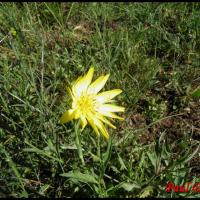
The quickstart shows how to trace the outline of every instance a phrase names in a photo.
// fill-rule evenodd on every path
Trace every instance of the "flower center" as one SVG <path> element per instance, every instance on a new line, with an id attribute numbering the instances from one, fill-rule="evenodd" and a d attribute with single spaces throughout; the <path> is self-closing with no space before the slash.
<path id="1" fill-rule="evenodd" d="M 95 105 L 94 97 L 91 95 L 82 95 L 76 102 L 76 107 L 78 111 L 84 115 L 85 115 L 89 112 L 95 111 L 94 110 Z"/>

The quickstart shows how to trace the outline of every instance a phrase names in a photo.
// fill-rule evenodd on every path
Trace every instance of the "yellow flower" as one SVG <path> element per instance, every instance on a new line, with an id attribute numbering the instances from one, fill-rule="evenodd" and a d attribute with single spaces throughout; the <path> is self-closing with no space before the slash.
<path id="1" fill-rule="evenodd" d="M 109 135 L 103 123 L 104 123 L 115 129 L 116 127 L 105 117 L 116 118 L 120 120 L 124 119 L 115 114 L 115 112 L 124 112 L 124 107 L 119 106 L 109 103 L 113 102 L 113 98 L 123 91 L 119 89 L 115 89 L 99 93 L 98 92 L 103 88 L 109 77 L 109 74 L 105 75 L 106 76 L 101 76 L 92 83 L 91 84 L 94 72 L 94 68 L 92 66 L 86 75 L 79 77 L 72 86 L 72 88 L 67 88 L 70 94 L 72 99 L 72 108 L 68 110 L 64 113 L 60 119 L 61 123 L 65 123 L 70 121 L 74 119 L 80 119 L 83 131 L 88 122 L 94 130 L 99 136 L 100 132 L 107 140 L 109 137 Z"/>

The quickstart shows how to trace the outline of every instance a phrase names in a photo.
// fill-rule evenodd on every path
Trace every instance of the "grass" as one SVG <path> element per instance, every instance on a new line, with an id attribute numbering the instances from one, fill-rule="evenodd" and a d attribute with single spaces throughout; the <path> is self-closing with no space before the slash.
<path id="1" fill-rule="evenodd" d="M 0 3 L 0 109 L 1 113 L 0 128 L 0 197 L 154 197 L 200 197 L 198 192 L 180 193 L 166 192 L 166 182 L 172 181 L 179 186 L 189 181 L 200 182 L 199 176 L 200 154 L 199 145 L 200 131 L 200 103 L 198 98 L 194 98 L 191 94 L 200 84 L 200 54 L 200 22 L 200 3 Z M 76 122 L 61 125 L 58 120 L 69 105 L 70 100 L 66 93 L 66 85 L 88 70 L 91 65 L 95 66 L 96 76 L 110 72 L 110 78 L 104 89 L 119 88 L 124 91 L 118 98 L 119 103 L 126 107 L 125 122 L 116 122 L 117 130 L 109 130 L 111 137 L 108 143 L 101 138 L 99 140 L 88 125 L 77 141 L 74 133 L 78 130 Z"/>

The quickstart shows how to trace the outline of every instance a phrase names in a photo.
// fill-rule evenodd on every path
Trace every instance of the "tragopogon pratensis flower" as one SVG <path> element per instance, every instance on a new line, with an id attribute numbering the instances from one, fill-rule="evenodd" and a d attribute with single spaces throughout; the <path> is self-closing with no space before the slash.
<path id="1" fill-rule="evenodd" d="M 79 77 L 72 86 L 72 88 L 67 87 L 72 99 L 72 108 L 68 110 L 64 113 L 60 119 L 61 123 L 65 123 L 70 121 L 74 119 L 80 119 L 82 127 L 82 131 L 88 123 L 89 123 L 96 133 L 98 135 L 101 133 L 106 139 L 110 138 L 108 132 L 103 123 L 104 123 L 115 129 L 117 128 L 105 117 L 120 119 L 118 120 L 123 120 L 123 118 L 116 115 L 115 112 L 124 112 L 124 107 L 119 106 L 109 103 L 113 102 L 113 98 L 118 95 L 123 91 L 119 89 L 115 89 L 99 93 L 98 92 L 103 88 L 109 77 L 109 74 L 102 76 L 98 78 L 91 84 L 94 72 L 94 68 L 90 66 L 90 68 L 86 75 Z"/>

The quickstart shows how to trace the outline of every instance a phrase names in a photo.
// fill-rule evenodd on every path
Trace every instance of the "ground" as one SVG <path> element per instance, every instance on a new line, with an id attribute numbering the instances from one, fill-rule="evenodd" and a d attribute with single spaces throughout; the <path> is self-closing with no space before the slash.
<path id="1" fill-rule="evenodd" d="M 140 197 L 199 197 L 200 193 L 192 191 L 185 193 L 166 192 L 166 183 L 172 181 L 178 186 L 190 181 L 196 183 L 200 182 L 200 152 L 199 148 L 200 130 L 200 98 L 192 96 L 193 92 L 200 86 L 200 3 L 0 3 L 0 10 L 0 113 L 0 197 Z M 78 76 L 87 72 L 90 66 L 95 66 L 95 78 L 103 74 L 110 73 L 110 77 L 103 90 L 118 88 L 124 90 L 116 99 L 119 104 L 125 107 L 126 111 L 122 114 L 124 121 L 113 121 L 117 129 L 109 129 L 110 140 L 106 141 L 103 137 L 98 138 L 91 127 L 87 126 L 80 136 L 80 145 L 76 146 L 75 133 L 76 121 L 61 125 L 59 119 L 65 110 L 69 108 L 71 100 L 66 89 Z M 85 165 L 81 161 L 79 151 L 81 147 Z"/>

